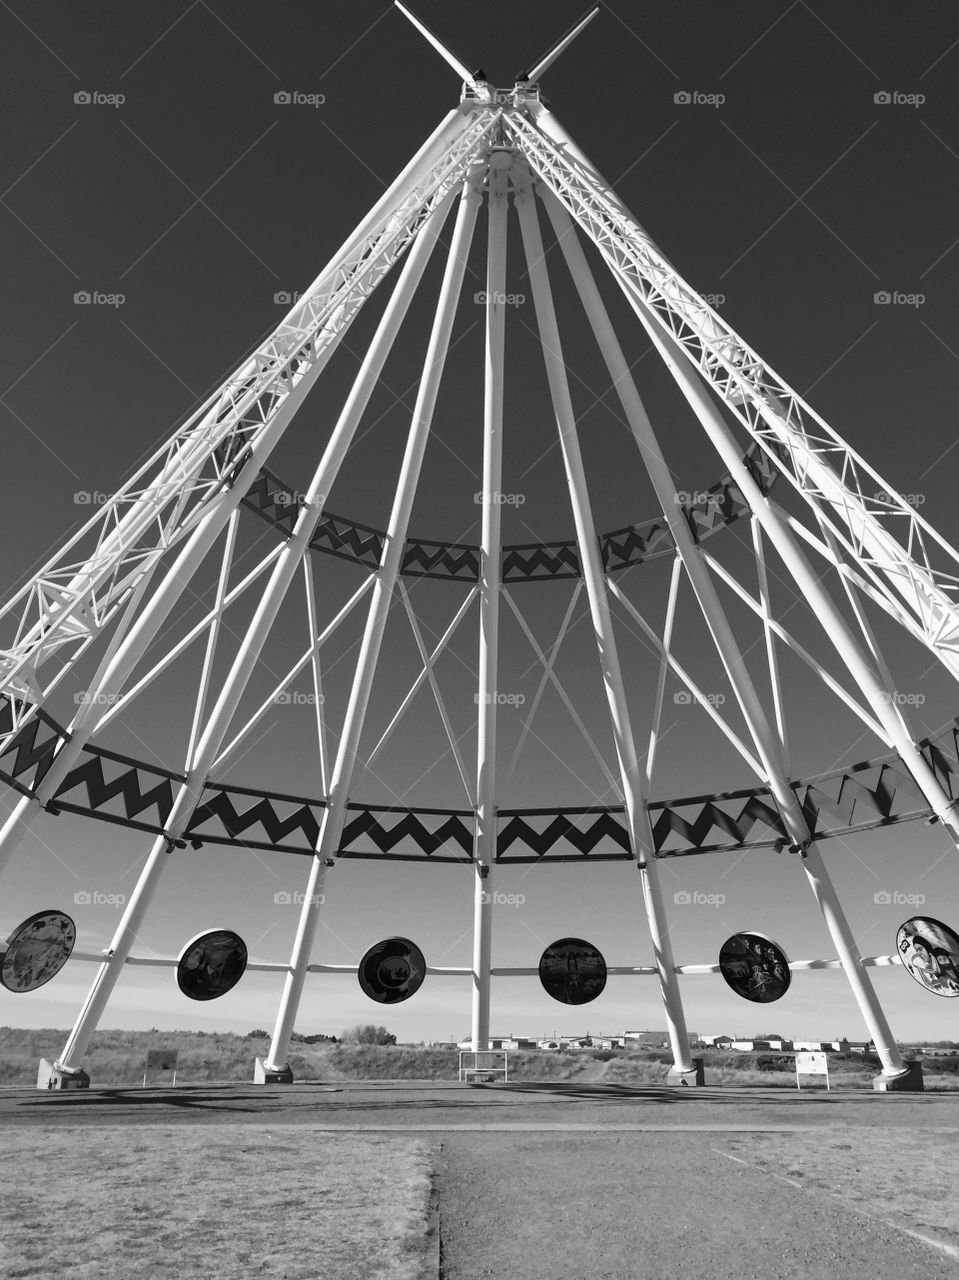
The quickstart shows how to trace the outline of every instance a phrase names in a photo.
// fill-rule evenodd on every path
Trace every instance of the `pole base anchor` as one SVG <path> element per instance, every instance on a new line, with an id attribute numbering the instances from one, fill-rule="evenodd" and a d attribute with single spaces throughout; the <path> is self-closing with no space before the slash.
<path id="1" fill-rule="evenodd" d="M 44 1090 L 57 1090 L 61 1091 L 89 1089 L 90 1083 L 89 1075 L 80 1068 L 68 1070 L 55 1061 L 40 1059 L 36 1088 Z"/>
<path id="2" fill-rule="evenodd" d="M 282 1085 L 293 1084 L 293 1072 L 289 1066 L 275 1067 L 268 1063 L 268 1059 L 256 1058 L 255 1062 L 253 1083 L 258 1084 L 278 1084 Z"/>
<path id="3" fill-rule="evenodd" d="M 698 1057 L 692 1059 L 692 1066 L 688 1071 L 675 1066 L 671 1067 L 667 1075 L 666 1082 L 668 1086 L 689 1087 L 699 1087 L 705 1085 L 704 1072 L 704 1058 Z"/>
<path id="4" fill-rule="evenodd" d="M 924 1092 L 922 1065 L 920 1061 L 914 1060 L 906 1063 L 904 1072 L 894 1076 L 879 1075 L 873 1079 L 873 1090 L 883 1092 L 903 1091 L 908 1092 Z"/>

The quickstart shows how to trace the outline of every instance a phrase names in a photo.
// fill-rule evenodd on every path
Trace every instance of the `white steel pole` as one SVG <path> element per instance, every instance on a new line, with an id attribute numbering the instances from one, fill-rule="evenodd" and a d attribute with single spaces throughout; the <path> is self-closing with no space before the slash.
<path id="1" fill-rule="evenodd" d="M 790 770 L 787 729 L 775 634 L 771 624 L 773 620 L 762 532 L 755 516 L 750 515 L 750 526 L 754 552 L 756 559 L 758 583 L 771 694 L 773 698 L 777 731 L 781 747 L 781 760 L 784 771 L 788 774 Z"/>
<path id="2" fill-rule="evenodd" d="M 890 1030 L 821 857 L 784 769 L 782 745 L 769 723 L 713 581 L 678 502 L 673 481 L 575 231 L 565 210 L 549 192 L 544 197 L 554 228 L 666 520 L 762 763 L 764 779 L 769 784 L 793 844 L 802 852 L 803 865 L 858 1004 L 882 1059 L 884 1074 L 900 1075 L 905 1069 Z"/>
<path id="3" fill-rule="evenodd" d="M 952 839 L 959 844 L 959 821 L 954 802 L 947 796 L 907 730 L 895 704 L 894 691 L 885 687 L 870 656 L 863 650 L 832 599 L 811 568 L 788 527 L 762 493 L 743 461 L 729 428 L 695 373 L 639 302 L 625 291 L 636 313 L 744 497 L 846 667 L 858 685 L 893 746 Z"/>
<path id="4" fill-rule="evenodd" d="M 668 659 L 671 648 L 677 601 L 682 568 L 681 556 L 677 555 L 673 558 L 662 637 L 663 648 L 660 659 L 652 721 L 647 752 L 645 775 L 647 788 L 651 786 L 657 747 L 659 742 L 666 680 L 669 667 Z"/>
<path id="5" fill-rule="evenodd" d="M 508 194 L 508 174 L 513 158 L 510 152 L 495 152 L 491 159 L 488 187 L 489 226 L 488 231 L 481 554 L 480 565 L 480 611 L 477 706 L 478 727 L 474 848 L 474 886 L 472 1048 L 477 1052 L 489 1049 L 490 984 L 492 917 L 492 870 L 496 854 L 497 826 L 496 746 L 499 617 L 501 578 L 501 508 L 506 274 Z"/>
<path id="6" fill-rule="evenodd" d="M 648 923 L 661 986 L 676 1074 L 683 1076 L 693 1070 L 678 980 L 673 958 L 643 784 L 643 773 L 637 755 L 606 591 L 605 579 L 580 450 L 537 218 L 531 190 L 527 182 L 516 198 L 538 325 L 571 498 L 579 553 L 597 642 L 626 805 L 633 854 L 639 866 Z"/>
<path id="7" fill-rule="evenodd" d="M 446 356 L 479 203 L 478 175 L 475 171 L 465 183 L 453 235 L 389 525 L 382 561 L 378 570 L 330 784 L 329 802 L 324 814 L 268 1056 L 265 1066 L 268 1071 L 283 1071 L 311 954 L 319 915 L 319 902 L 328 867 L 338 852 L 361 734 L 391 601 L 402 562 L 407 529 Z"/>
<path id="8" fill-rule="evenodd" d="M 292 581 L 306 553 L 338 470 L 372 393 L 436 241 L 452 198 L 452 192 L 420 230 L 349 396 L 306 494 L 291 537 L 281 552 L 188 767 L 187 777 L 177 793 L 164 832 L 155 842 L 113 940 L 57 1066 L 65 1072 L 76 1071 L 124 965 L 174 844 L 186 829 L 263 646 Z"/>

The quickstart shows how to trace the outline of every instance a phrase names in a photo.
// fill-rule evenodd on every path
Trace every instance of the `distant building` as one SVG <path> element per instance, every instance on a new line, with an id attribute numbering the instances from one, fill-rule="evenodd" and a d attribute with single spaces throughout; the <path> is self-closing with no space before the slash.
<path id="1" fill-rule="evenodd" d="M 650 1048 L 669 1048 L 669 1036 L 667 1030 L 659 1031 L 627 1031 L 623 1033 L 623 1039 L 638 1046 Z M 690 1043 L 698 1041 L 702 1037 L 696 1032 L 690 1030 L 687 1034 L 687 1038 Z"/>

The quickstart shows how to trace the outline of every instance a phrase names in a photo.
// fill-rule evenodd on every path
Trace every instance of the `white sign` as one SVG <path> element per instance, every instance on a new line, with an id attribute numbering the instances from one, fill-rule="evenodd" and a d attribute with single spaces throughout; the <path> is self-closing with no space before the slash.
<path id="1" fill-rule="evenodd" d="M 827 1054 L 823 1051 L 797 1051 L 795 1055 L 796 1061 L 797 1089 L 802 1087 L 802 1077 L 825 1077 L 827 1091 L 829 1087 Z"/>

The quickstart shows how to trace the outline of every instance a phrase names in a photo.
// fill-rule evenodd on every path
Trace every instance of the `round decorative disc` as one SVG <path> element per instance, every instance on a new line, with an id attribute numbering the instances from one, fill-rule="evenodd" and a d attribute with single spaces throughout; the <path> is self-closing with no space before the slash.
<path id="1" fill-rule="evenodd" d="M 555 942 L 544 951 L 539 963 L 539 973 L 541 984 L 549 995 L 559 1002 L 571 1005 L 581 1005 L 596 999 L 606 987 L 607 969 L 603 954 L 591 944 L 579 938 L 564 938 Z"/>
<path id="2" fill-rule="evenodd" d="M 62 969 L 72 952 L 76 939 L 76 926 L 71 917 L 58 910 L 47 910 L 33 915 L 14 930 L 0 951 L 0 982 L 8 990 L 18 993 L 34 991 L 50 980 Z"/>
<path id="3" fill-rule="evenodd" d="M 371 947 L 361 960 L 358 970 L 358 979 L 363 992 L 372 999 L 382 1004 L 394 1004 L 408 999 L 418 991 L 426 975 L 426 962 L 420 949 L 408 939 L 394 936 Z"/>
<path id="4" fill-rule="evenodd" d="M 782 997 L 788 989 L 791 978 L 788 959 L 780 947 L 764 935 L 756 932 L 742 932 L 732 935 L 722 946 L 719 957 L 720 970 L 725 980 L 737 995 L 755 1003 L 769 1003 Z"/>
<path id="5" fill-rule="evenodd" d="M 916 982 L 935 995 L 951 998 L 959 997 L 959 936 L 947 926 L 932 918 L 914 917 L 903 923 L 897 933 L 897 949 L 905 969 Z"/>
<path id="6" fill-rule="evenodd" d="M 176 972 L 176 981 L 182 993 L 192 1000 L 207 1001 L 221 997 L 233 989 L 243 976 L 248 958 L 247 946 L 239 935 L 229 930 L 215 930 L 202 933 L 188 943 L 179 957 Z"/>

